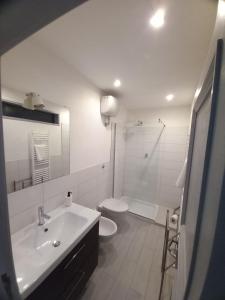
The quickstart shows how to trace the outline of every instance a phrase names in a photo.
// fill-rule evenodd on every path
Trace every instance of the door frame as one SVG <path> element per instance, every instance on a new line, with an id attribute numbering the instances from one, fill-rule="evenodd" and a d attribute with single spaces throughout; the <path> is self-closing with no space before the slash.
<path id="1" fill-rule="evenodd" d="M 224 221 L 225 205 L 224 201 L 225 193 L 225 160 L 221 158 L 225 155 L 225 136 L 222 135 L 225 127 L 224 115 L 225 111 L 225 100 L 224 102 L 225 91 L 223 88 L 225 81 L 224 67 L 225 63 L 224 50 L 224 43 L 223 39 L 219 39 L 217 43 L 217 47 L 215 59 L 215 66 L 213 74 L 213 79 L 212 90 L 210 85 L 213 62 L 212 63 L 202 89 L 198 99 L 195 104 L 193 111 L 192 123 L 189 152 L 188 156 L 187 173 L 184 192 L 184 197 L 182 217 L 182 225 L 185 225 L 185 221 L 188 197 L 190 173 L 191 167 L 195 134 L 195 128 L 197 115 L 207 97 L 207 93 L 211 90 L 212 95 L 212 100 L 207 141 L 203 171 L 201 189 L 196 228 L 194 238 L 194 242 L 190 267 L 184 298 L 184 300 L 193 300 L 192 295 L 196 295 L 197 288 L 193 283 L 199 279 L 198 275 L 200 263 L 200 256 L 206 244 L 209 248 L 210 252 L 208 259 L 207 271 L 202 280 L 202 287 L 199 293 L 199 300 L 224 299 L 225 295 L 225 288 L 223 280 L 225 275 L 225 244 L 223 236 L 225 231 L 225 219 Z M 207 229 L 206 223 L 211 221 L 214 226 L 206 240 L 205 232 Z M 215 175 L 220 179 L 215 183 L 212 179 Z M 213 209 L 209 209 L 211 202 L 215 203 Z M 206 220 L 206 215 L 210 216 L 211 220 Z M 216 187 L 217 193 L 212 194 Z M 215 274 L 221 274 L 216 277 Z"/>

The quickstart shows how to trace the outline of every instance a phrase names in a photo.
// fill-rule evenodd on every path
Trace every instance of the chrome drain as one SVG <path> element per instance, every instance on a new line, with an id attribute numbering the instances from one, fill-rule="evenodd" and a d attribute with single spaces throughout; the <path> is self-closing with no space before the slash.
<path id="1" fill-rule="evenodd" d="M 59 241 L 54 241 L 52 244 L 53 247 L 56 247 L 60 246 L 61 242 Z"/>

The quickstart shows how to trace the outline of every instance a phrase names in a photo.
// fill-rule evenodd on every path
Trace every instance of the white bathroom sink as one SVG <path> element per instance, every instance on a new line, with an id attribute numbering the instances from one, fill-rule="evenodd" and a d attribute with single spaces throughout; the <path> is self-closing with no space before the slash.
<path id="1" fill-rule="evenodd" d="M 100 213 L 96 211 L 78 205 L 74 204 L 70 207 L 61 207 L 50 213 L 51 219 L 43 225 L 39 226 L 35 223 L 28 226 L 22 230 L 16 233 L 12 237 L 13 254 L 18 285 L 21 294 L 23 298 L 27 297 L 50 273 L 77 244 L 85 235 L 89 230 L 100 218 Z"/>
<path id="2" fill-rule="evenodd" d="M 43 262 L 49 259 L 52 254 L 54 254 L 56 247 L 61 247 L 69 242 L 74 235 L 87 223 L 88 219 L 71 212 L 65 212 L 47 223 L 45 225 L 41 226 L 34 225 L 29 232 L 26 238 L 16 245 L 33 255 L 37 254 L 39 256 L 43 256 Z"/>

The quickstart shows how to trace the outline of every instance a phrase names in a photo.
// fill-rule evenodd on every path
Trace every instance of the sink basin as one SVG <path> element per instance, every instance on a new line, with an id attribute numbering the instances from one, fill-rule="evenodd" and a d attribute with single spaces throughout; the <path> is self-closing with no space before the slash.
<path id="1" fill-rule="evenodd" d="M 25 239 L 21 241 L 18 245 L 27 253 L 33 256 L 34 255 L 42 256 L 42 263 L 49 259 L 49 258 L 56 250 L 53 248 L 61 247 L 70 241 L 75 235 L 87 222 L 87 218 L 83 217 L 71 212 L 66 212 L 54 219 L 49 221 L 44 226 L 38 226 L 34 225 Z"/>
<path id="2" fill-rule="evenodd" d="M 94 225 L 96 224 L 100 217 L 100 213 L 82 206 L 73 203 L 71 207 L 61 207 L 50 213 L 51 218 L 44 225 L 40 226 L 34 223 L 16 233 L 12 237 L 12 241 L 13 255 L 18 285 L 22 298 L 26 298 L 51 272 L 63 259 L 79 242 Z"/>

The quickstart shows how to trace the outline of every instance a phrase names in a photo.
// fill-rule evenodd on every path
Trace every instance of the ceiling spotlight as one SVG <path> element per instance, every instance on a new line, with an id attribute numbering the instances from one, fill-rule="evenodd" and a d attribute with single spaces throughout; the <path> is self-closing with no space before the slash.
<path id="1" fill-rule="evenodd" d="M 117 88 L 121 86 L 121 81 L 118 79 L 116 79 L 113 84 L 115 88 L 116 87 Z"/>
<path id="2" fill-rule="evenodd" d="M 173 100 L 174 99 L 174 95 L 173 94 L 169 94 L 166 96 L 166 100 L 169 102 Z"/>
<path id="3" fill-rule="evenodd" d="M 159 28 L 163 26 L 165 21 L 164 19 L 165 17 L 165 11 L 162 9 L 158 9 L 152 17 L 150 18 L 149 23 L 152 27 L 157 28 Z"/>

